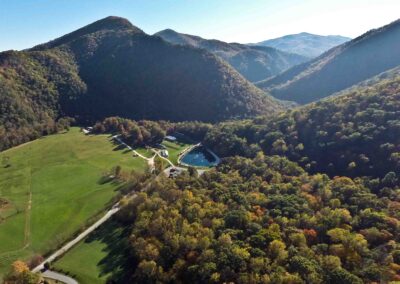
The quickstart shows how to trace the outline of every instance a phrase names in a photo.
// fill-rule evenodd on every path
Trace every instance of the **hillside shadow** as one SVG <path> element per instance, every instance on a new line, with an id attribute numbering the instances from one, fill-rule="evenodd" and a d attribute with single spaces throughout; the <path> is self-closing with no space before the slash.
<path id="1" fill-rule="evenodd" d="M 91 242 L 98 241 L 106 245 L 102 252 L 106 252 L 106 256 L 97 263 L 97 265 L 100 269 L 100 277 L 110 274 L 106 283 L 126 283 L 130 274 L 131 276 L 136 265 L 135 261 L 130 255 L 131 248 L 128 240 L 131 230 L 131 226 L 122 226 L 113 218 L 101 226 L 97 229 L 85 239 L 85 243 L 90 244 Z"/>

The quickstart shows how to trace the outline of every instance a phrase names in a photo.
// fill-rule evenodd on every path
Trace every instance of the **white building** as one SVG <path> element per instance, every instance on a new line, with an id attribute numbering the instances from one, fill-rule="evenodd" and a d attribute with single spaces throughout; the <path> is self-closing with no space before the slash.
<path id="1" fill-rule="evenodd" d="M 169 155 L 168 150 L 164 150 L 164 149 L 160 151 L 160 155 L 165 158 L 168 158 Z"/>

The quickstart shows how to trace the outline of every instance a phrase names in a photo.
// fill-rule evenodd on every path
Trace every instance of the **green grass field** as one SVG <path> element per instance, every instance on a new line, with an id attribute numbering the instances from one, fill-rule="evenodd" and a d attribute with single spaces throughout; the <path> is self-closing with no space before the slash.
<path id="1" fill-rule="evenodd" d="M 150 158 L 154 156 L 155 154 L 151 149 L 147 149 L 143 147 L 139 147 L 141 148 L 135 148 L 134 150 L 138 152 L 140 154 L 147 158 Z"/>
<path id="2" fill-rule="evenodd" d="M 66 273 L 74 278 L 81 284 L 88 284 L 97 283 L 99 284 L 106 283 L 107 279 L 112 276 L 115 281 L 117 279 L 122 280 L 125 274 L 129 269 L 130 263 L 127 255 L 129 251 L 129 244 L 120 241 L 126 239 L 126 235 L 130 233 L 130 228 L 122 228 L 116 223 L 110 220 L 91 234 L 91 235 L 67 253 L 60 259 L 53 264 L 53 269 Z M 125 281 L 119 281 L 119 283 Z"/>
<path id="3" fill-rule="evenodd" d="M 161 144 L 165 146 L 167 148 L 169 155 L 168 159 L 175 165 L 177 165 L 177 162 L 179 154 L 185 149 L 191 146 L 191 144 L 189 144 L 178 142 L 172 142 L 164 140 Z"/>
<path id="4" fill-rule="evenodd" d="M 93 233 L 84 241 L 79 244 L 52 265 L 57 270 L 70 275 L 83 284 L 98 283 L 106 283 L 108 278 L 112 276 L 114 280 L 123 278 L 123 272 L 131 265 L 126 263 L 128 258 L 116 259 L 116 256 L 121 257 L 123 251 L 128 251 L 130 244 L 120 244 L 121 235 L 129 233 L 128 227 L 123 230 L 110 220 Z M 169 158 L 173 163 L 177 164 L 177 160 L 180 153 L 192 144 L 165 141 L 161 143 L 167 148 L 169 154 Z M 139 147 L 136 151 L 147 157 L 153 156 L 153 152 Z M 117 243 L 121 247 L 114 247 Z M 116 237 L 120 241 L 114 241 Z"/>
<path id="5" fill-rule="evenodd" d="M 5 167 L 0 164 L 0 198 L 9 202 L 0 207 L 0 278 L 9 268 L 10 263 L 17 259 L 26 259 L 35 254 L 43 254 L 53 250 L 68 239 L 92 217 L 101 212 L 117 192 L 121 184 L 99 182 L 103 172 L 117 165 L 121 166 L 123 170 L 132 170 L 143 171 L 146 165 L 145 161 L 138 157 L 132 157 L 132 153 L 119 148 L 110 141 L 108 135 L 86 136 L 76 128 L 72 128 L 69 132 L 50 136 L 22 145 L 0 153 L 0 162 L 5 155 L 10 158 L 11 167 Z"/>
<path id="6" fill-rule="evenodd" d="M 106 283 L 106 279 L 110 275 L 105 273 L 103 275 L 100 264 L 101 260 L 107 256 L 105 249 L 107 245 L 97 240 L 89 243 L 85 242 L 81 242 L 58 261 L 53 265 L 55 269 L 63 273 L 67 273 L 75 279 L 82 284 L 89 283 Z"/>

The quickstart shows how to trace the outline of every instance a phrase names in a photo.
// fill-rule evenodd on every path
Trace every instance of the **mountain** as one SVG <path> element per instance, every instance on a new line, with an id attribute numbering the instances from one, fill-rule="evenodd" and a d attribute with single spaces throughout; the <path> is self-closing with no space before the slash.
<path id="1" fill-rule="evenodd" d="M 324 36 L 307 33 L 303 32 L 303 33 L 287 35 L 282 37 L 272 39 L 260 42 L 255 44 L 256 45 L 272 47 L 283 51 L 297 54 L 305 56 L 309 58 L 313 58 L 318 56 L 330 49 L 334 47 L 342 44 L 352 39 L 341 36 L 334 35 Z"/>
<path id="2" fill-rule="evenodd" d="M 390 24 L 376 30 L 372 30 L 353 40 L 330 50 L 319 57 L 309 62 L 294 67 L 277 76 L 257 83 L 260 88 L 270 91 L 275 97 L 300 103 L 308 103 L 325 97 L 351 86 L 385 71 L 400 65 L 400 19 Z"/>
<path id="3" fill-rule="evenodd" d="M 254 145 L 258 145 L 267 155 L 282 155 L 298 163 L 312 173 L 326 173 L 332 176 L 349 176 L 353 177 L 368 176 L 382 179 L 392 172 L 399 175 L 400 171 L 400 66 L 348 89 L 335 96 L 291 110 L 279 116 L 264 120 L 256 119 L 249 122 L 234 122 L 230 124 L 224 123 L 219 127 L 215 127 L 207 134 L 204 142 L 221 156 L 246 155 L 253 152 Z"/>
<path id="4" fill-rule="evenodd" d="M 64 116 L 76 117 L 80 121 L 91 121 L 110 116 L 119 116 L 136 119 L 160 119 L 176 121 L 185 120 L 217 121 L 237 117 L 246 117 L 282 109 L 282 105 L 246 80 L 229 65 L 214 55 L 204 50 L 186 46 L 171 45 L 158 37 L 148 35 L 125 19 L 114 17 L 108 17 L 52 41 L 24 51 L 9 51 L 0 53 L 0 123 L 1 149 L 25 142 L 52 131 L 54 127 L 54 120 Z"/>
<path id="5" fill-rule="evenodd" d="M 304 62 L 308 60 L 306 57 L 281 51 L 270 47 L 251 46 L 235 43 L 228 43 L 217 40 L 207 40 L 197 36 L 179 33 L 170 29 L 167 29 L 154 34 L 173 44 L 186 45 L 204 49 L 218 56 L 226 61 L 247 79 L 254 82 L 259 81 L 277 74 L 293 66 Z"/>

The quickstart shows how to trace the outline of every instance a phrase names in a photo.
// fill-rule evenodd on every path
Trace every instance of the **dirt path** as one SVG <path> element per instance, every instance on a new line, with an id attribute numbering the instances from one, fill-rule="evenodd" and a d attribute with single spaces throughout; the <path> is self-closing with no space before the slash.
<path id="1" fill-rule="evenodd" d="M 32 184 L 30 181 L 29 190 L 29 195 L 27 205 L 25 210 L 25 214 L 24 235 L 24 240 L 22 246 L 22 247 L 12 251 L 6 251 L 1 253 L 0 256 L 0 261 L 6 258 L 12 257 L 12 256 L 29 247 L 30 243 L 30 235 L 31 233 L 30 228 L 32 201 Z M 31 177 L 32 176 L 32 172 L 31 171 L 30 176 Z"/>
<path id="2" fill-rule="evenodd" d="M 32 199 L 32 181 L 30 181 L 29 190 L 29 198 L 26 210 L 25 224 L 24 231 L 24 245 L 23 249 L 28 248 L 30 243 L 31 225 L 31 219 Z M 32 176 L 32 168 L 30 171 L 30 179 Z"/>

